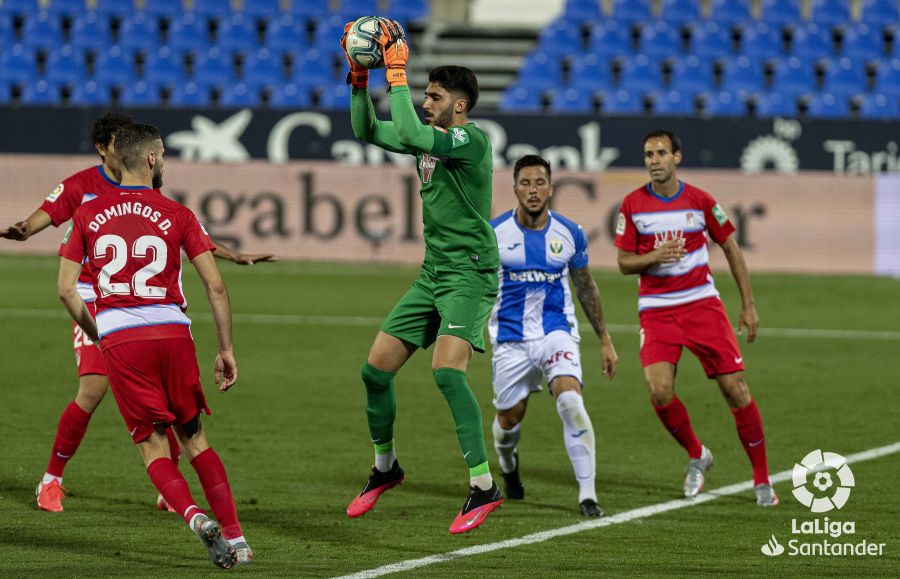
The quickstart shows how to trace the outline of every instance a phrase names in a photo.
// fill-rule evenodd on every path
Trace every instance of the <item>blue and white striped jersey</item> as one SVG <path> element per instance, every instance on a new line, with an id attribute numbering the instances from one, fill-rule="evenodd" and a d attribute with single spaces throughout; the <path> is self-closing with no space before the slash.
<path id="1" fill-rule="evenodd" d="M 552 211 L 547 225 L 543 230 L 526 229 L 517 222 L 513 209 L 491 220 L 498 241 L 501 265 L 499 272 L 499 294 L 489 321 L 489 333 L 492 344 L 507 342 L 539 339 L 556 330 L 568 331 L 577 341 L 579 337 L 573 302 L 568 282 L 568 268 L 579 269 L 588 265 L 587 238 L 580 225 Z"/>

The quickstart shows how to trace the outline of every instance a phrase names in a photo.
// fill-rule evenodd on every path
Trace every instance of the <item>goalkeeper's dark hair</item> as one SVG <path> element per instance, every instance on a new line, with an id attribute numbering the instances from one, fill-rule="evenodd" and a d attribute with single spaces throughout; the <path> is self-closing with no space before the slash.
<path id="1" fill-rule="evenodd" d="M 116 156 L 123 169 L 131 171 L 139 168 L 154 142 L 161 139 L 160 131 L 152 125 L 133 123 L 117 130 L 115 144 Z"/>
<path id="2" fill-rule="evenodd" d="M 671 131 L 663 129 L 658 129 L 646 134 L 642 142 L 642 146 L 647 143 L 647 141 L 654 138 L 667 137 L 670 141 L 672 145 L 672 154 L 679 152 L 681 149 L 681 142 L 679 137 Z"/>
<path id="3" fill-rule="evenodd" d="M 437 84 L 441 86 L 449 92 L 459 92 L 464 94 L 467 104 L 466 112 L 473 109 L 479 97 L 479 89 L 477 79 L 473 71 L 465 67 L 449 65 L 434 68 L 429 71 L 429 82 Z"/>
<path id="4" fill-rule="evenodd" d="M 118 112 L 110 112 L 95 120 L 92 130 L 92 143 L 108 146 L 119 129 L 136 121 L 128 113 Z"/>
<path id="5" fill-rule="evenodd" d="M 518 159 L 514 166 L 514 182 L 517 182 L 518 176 L 521 169 L 534 166 L 540 166 L 545 168 L 547 175 L 548 181 L 551 181 L 551 167 L 549 161 L 538 155 L 531 154 L 529 155 L 525 155 Z"/>

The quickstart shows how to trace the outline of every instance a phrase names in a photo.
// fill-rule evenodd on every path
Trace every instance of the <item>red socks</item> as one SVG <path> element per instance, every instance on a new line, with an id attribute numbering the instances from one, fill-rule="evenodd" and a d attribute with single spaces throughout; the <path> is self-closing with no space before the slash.
<path id="1" fill-rule="evenodd" d="M 151 463 L 147 469 L 148 475 L 156 488 L 166 501 L 185 521 L 189 526 L 192 517 L 197 514 L 201 514 L 205 512 L 197 506 L 190 492 L 188 484 L 171 459 L 159 458 Z"/>
<path id="2" fill-rule="evenodd" d="M 659 418 L 665 427 L 669 432 L 688 453 L 690 458 L 700 458 L 702 451 L 702 446 L 694 432 L 688 415 L 686 409 L 680 400 L 676 396 L 669 404 L 661 406 L 654 405 L 655 410 Z"/>
<path id="3" fill-rule="evenodd" d="M 197 473 L 209 504 L 217 520 L 222 526 L 224 539 L 230 539 L 240 537 L 243 533 L 236 514 L 236 509 L 224 466 L 214 449 L 209 448 L 198 455 L 190 462 Z"/>
<path id="4" fill-rule="evenodd" d="M 764 432 L 760 414 L 755 401 L 751 400 L 749 404 L 741 408 L 732 409 L 739 437 L 750 460 L 753 469 L 754 485 L 769 482 Z"/>
<path id="5" fill-rule="evenodd" d="M 67 462 L 76 452 L 85 434 L 91 415 L 83 410 L 73 401 L 66 407 L 61 416 L 58 424 L 58 428 L 47 469 L 47 473 L 55 476 L 62 477 Z"/>

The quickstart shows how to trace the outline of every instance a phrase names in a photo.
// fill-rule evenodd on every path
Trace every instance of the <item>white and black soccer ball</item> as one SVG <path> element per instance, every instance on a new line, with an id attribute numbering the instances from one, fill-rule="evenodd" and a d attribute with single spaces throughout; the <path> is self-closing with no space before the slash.
<path id="1" fill-rule="evenodd" d="M 347 34 L 346 47 L 350 59 L 360 66 L 371 69 L 384 67 L 383 55 L 378 40 L 382 33 L 379 17 L 364 16 L 354 22 Z"/>

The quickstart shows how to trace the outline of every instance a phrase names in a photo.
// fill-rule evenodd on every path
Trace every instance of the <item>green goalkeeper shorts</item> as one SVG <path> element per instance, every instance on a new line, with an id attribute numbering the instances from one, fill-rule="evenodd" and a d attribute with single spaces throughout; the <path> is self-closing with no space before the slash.
<path id="1" fill-rule="evenodd" d="M 468 341 L 477 352 L 484 352 L 483 327 L 494 305 L 498 291 L 498 276 L 496 270 L 464 270 L 424 263 L 419 275 L 410 288 L 392 309 L 380 328 L 384 332 L 424 349 L 429 347 L 441 335 L 453 335 Z"/>

